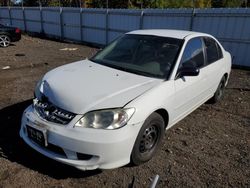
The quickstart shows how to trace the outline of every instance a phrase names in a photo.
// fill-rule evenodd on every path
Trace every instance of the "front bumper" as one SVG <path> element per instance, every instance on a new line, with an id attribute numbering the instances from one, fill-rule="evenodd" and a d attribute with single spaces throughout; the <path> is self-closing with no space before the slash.
<path id="1" fill-rule="evenodd" d="M 38 116 L 31 105 L 24 111 L 21 124 L 20 135 L 27 144 L 40 153 L 50 158 L 75 167 L 82 170 L 90 170 L 98 168 L 103 169 L 107 169 L 119 167 L 128 164 L 130 161 L 130 157 L 135 140 L 142 125 L 142 123 L 134 125 L 127 125 L 119 129 L 113 130 L 104 130 L 88 128 L 74 128 L 74 125 L 81 116 L 76 116 L 69 124 L 65 126 L 45 121 Z M 36 129 L 41 130 L 41 129 L 46 131 L 46 140 L 49 146 L 54 146 L 52 147 L 47 147 L 39 145 L 28 137 L 27 130 L 27 125 Z M 79 158 L 80 155 L 86 158 Z M 64 152 L 59 152 L 60 150 Z"/>

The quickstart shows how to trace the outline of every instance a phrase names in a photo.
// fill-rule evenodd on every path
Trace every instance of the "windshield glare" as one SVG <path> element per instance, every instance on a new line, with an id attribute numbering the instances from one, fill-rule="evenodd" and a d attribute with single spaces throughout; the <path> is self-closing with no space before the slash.
<path id="1" fill-rule="evenodd" d="M 178 39 L 163 37 L 147 35 L 141 35 L 127 34 L 122 37 L 116 40 L 109 45 L 104 49 L 90 59 L 94 62 L 111 67 L 121 70 L 138 74 L 151 77 L 162 78 L 166 78 L 170 73 L 172 66 L 175 62 L 176 57 L 181 46 L 181 41 L 183 40 Z"/>

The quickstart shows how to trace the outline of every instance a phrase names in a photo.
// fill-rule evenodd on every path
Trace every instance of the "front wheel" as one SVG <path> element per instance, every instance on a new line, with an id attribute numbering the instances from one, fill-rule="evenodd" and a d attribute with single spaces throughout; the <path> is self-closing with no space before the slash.
<path id="1" fill-rule="evenodd" d="M 9 46 L 11 41 L 9 36 L 5 35 L 1 34 L 3 35 L 0 34 L 0 46 L 3 47 L 8 47 Z"/>
<path id="2" fill-rule="evenodd" d="M 131 158 L 131 162 L 135 165 L 139 165 L 146 162 L 150 160 L 156 152 L 164 136 L 164 131 L 165 129 L 163 117 L 157 113 L 152 113 L 146 120 L 143 125 L 138 135 L 132 151 Z"/>

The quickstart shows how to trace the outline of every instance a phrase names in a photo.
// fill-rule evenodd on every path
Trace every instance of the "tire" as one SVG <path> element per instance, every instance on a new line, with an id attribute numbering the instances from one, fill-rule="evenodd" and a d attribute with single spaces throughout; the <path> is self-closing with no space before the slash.
<path id="1" fill-rule="evenodd" d="M 4 34 L 0 34 L 0 47 L 8 47 L 10 44 L 11 40 L 9 36 Z"/>
<path id="2" fill-rule="evenodd" d="M 133 148 L 131 156 L 131 163 L 135 165 L 139 165 L 148 161 L 151 159 L 158 149 L 162 140 L 163 140 L 165 129 L 165 125 L 162 116 L 157 113 L 154 112 L 147 118 L 142 127 L 140 130 Z"/>
<path id="3" fill-rule="evenodd" d="M 224 93 L 226 81 L 226 79 L 224 75 L 223 78 L 222 78 L 216 91 L 214 94 L 214 96 L 208 101 L 213 104 L 216 103 L 221 100 L 222 97 Z"/>

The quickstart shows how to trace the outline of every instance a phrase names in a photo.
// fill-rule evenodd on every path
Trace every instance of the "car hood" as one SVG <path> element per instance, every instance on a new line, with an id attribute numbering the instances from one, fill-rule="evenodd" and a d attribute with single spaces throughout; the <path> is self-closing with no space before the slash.
<path id="1" fill-rule="evenodd" d="M 47 73 L 42 80 L 42 82 L 39 89 L 48 99 L 51 102 L 55 105 L 65 110 L 78 114 L 83 114 L 89 111 L 93 110 L 111 108 L 122 107 L 135 98 L 162 82 L 161 79 L 152 78 L 139 75 L 122 71 L 112 68 L 94 63 L 88 60 L 81 61 L 59 67 Z"/>

